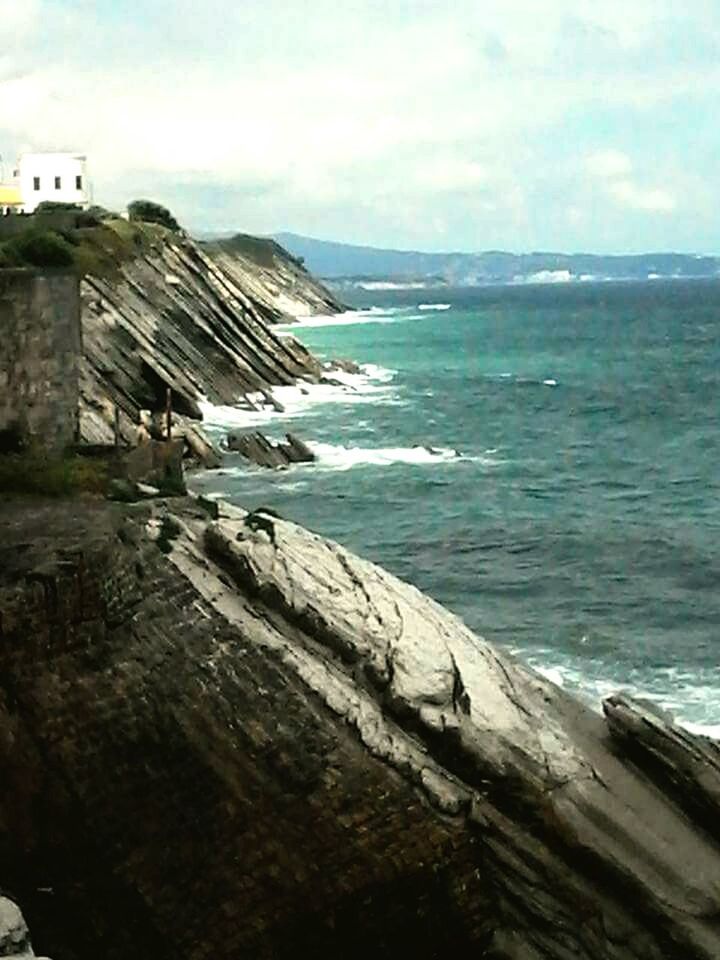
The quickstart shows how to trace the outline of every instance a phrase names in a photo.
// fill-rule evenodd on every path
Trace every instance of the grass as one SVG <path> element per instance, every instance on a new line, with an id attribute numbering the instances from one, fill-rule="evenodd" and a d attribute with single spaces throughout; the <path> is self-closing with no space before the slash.
<path id="1" fill-rule="evenodd" d="M 142 222 L 129 222 L 121 218 L 107 220 L 94 226 L 83 226 L 59 232 L 34 228 L 30 225 L 26 231 L 0 243 L 0 267 L 70 268 L 82 276 L 90 275 L 110 279 L 117 278 L 122 264 L 149 252 L 171 232 L 161 226 Z"/>
<path id="2" fill-rule="evenodd" d="M 238 234 L 232 237 L 209 242 L 203 245 L 208 249 L 242 256 L 262 267 L 271 269 L 275 264 L 275 257 L 281 250 L 272 239 L 255 237 L 244 234 Z"/>
<path id="3" fill-rule="evenodd" d="M 70 454 L 66 455 L 55 455 L 38 451 L 27 451 L 20 453 L 0 454 L 0 495 L 55 497 L 83 494 L 105 496 L 109 481 L 109 463 L 104 459 Z"/>

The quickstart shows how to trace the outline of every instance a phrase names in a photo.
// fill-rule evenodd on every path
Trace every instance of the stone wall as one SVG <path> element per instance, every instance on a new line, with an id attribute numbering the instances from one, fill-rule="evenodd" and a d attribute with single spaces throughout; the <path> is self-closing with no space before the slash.
<path id="1" fill-rule="evenodd" d="M 10 444 L 17 438 L 36 442 L 44 447 L 61 449 L 75 442 L 78 433 L 79 367 L 82 346 L 80 312 L 79 280 L 73 275 L 56 272 L 42 274 L 21 270 L 0 270 L 0 447 Z"/>

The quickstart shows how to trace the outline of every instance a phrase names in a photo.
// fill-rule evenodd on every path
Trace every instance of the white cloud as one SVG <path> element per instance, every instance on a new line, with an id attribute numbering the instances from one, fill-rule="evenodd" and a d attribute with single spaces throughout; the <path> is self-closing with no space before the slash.
<path id="1" fill-rule="evenodd" d="M 626 132 L 612 134 L 612 111 L 644 117 L 652 132 L 655 117 L 685 95 L 711 103 L 720 90 L 720 61 L 700 72 L 653 62 L 656 24 L 709 35 L 708 22 L 720 24 L 703 0 L 697 12 L 675 21 L 674 0 L 545 0 L 453 0 L 393 0 L 380 14 L 378 0 L 242 0 L 206 0 L 199 19 L 195 0 L 128 0 L 121 5 L 78 0 L 0 0 L 6 52 L 0 55 L 0 152 L 7 158 L 20 149 L 82 149 L 90 154 L 98 201 L 118 205 L 150 189 L 188 224 L 269 231 L 284 226 L 358 241 L 424 243 L 441 234 L 463 246 L 541 246 L 551 221 L 586 231 L 592 245 L 593 217 L 567 213 L 569 207 L 587 212 L 588 182 L 615 201 L 602 209 L 603 217 L 627 208 L 648 213 L 676 210 L 675 198 L 664 189 L 638 186 L 653 157 Z M 623 145 L 588 153 L 594 115 L 601 114 L 608 143 Z M 653 169 L 653 183 L 674 182 L 670 170 Z"/>
<path id="2" fill-rule="evenodd" d="M 620 205 L 633 210 L 662 213 L 671 213 L 677 208 L 677 202 L 675 196 L 667 190 L 655 187 L 644 187 L 629 180 L 622 180 L 608 185 L 608 192 Z"/>
<path id="3" fill-rule="evenodd" d="M 619 150 L 609 149 L 588 155 L 585 160 L 585 168 L 591 176 L 599 178 L 610 178 L 628 175 L 632 170 L 633 166 L 629 157 Z"/>

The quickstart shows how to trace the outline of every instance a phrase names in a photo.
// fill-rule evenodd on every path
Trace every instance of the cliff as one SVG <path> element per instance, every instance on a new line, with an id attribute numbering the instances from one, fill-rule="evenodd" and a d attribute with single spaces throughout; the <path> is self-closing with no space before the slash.
<path id="1" fill-rule="evenodd" d="M 171 388 L 175 413 L 199 421 L 199 401 L 204 398 L 221 405 L 242 401 L 247 394 L 264 393 L 276 385 L 292 384 L 301 378 L 313 382 L 320 376 L 319 364 L 295 338 L 277 336 L 268 324 L 283 317 L 285 308 L 317 303 L 323 289 L 278 248 L 273 250 L 272 265 L 258 268 L 245 259 L 226 256 L 213 257 L 186 235 L 151 225 L 128 224 L 120 220 L 78 233 L 86 267 L 82 286 L 84 359 L 81 372 L 81 441 L 92 444 L 113 443 L 115 411 L 118 407 L 121 438 L 131 443 L 135 438 L 141 410 L 162 411 L 167 388 Z M 327 302 L 323 309 L 339 308 Z"/>
<path id="2" fill-rule="evenodd" d="M 607 722 L 481 639 L 436 603 L 377 567 L 271 513 L 218 506 L 214 517 L 193 500 L 123 510 L 101 503 L 0 507 L 0 768 L 0 885 L 24 907 L 36 947 L 61 960 L 148 958 L 433 957 L 453 954 L 523 960 L 715 960 L 720 954 L 718 914 L 720 755 L 717 745 L 679 730 L 667 719 L 621 696 L 606 702 Z"/>
<path id="3" fill-rule="evenodd" d="M 274 322 L 286 322 L 299 316 L 318 314 L 330 314 L 342 311 L 344 307 L 326 287 L 312 276 L 304 267 L 301 260 L 292 256 L 274 240 L 239 234 L 233 237 L 206 243 L 202 246 L 230 277 L 243 286 L 248 294 L 265 309 L 268 319 Z"/>

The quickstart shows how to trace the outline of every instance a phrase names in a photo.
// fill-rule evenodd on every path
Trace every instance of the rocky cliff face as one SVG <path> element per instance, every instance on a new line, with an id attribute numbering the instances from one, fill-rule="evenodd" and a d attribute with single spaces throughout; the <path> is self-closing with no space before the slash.
<path id="1" fill-rule="evenodd" d="M 274 322 L 284 322 L 303 315 L 330 314 L 341 311 L 344 307 L 327 288 L 310 274 L 304 267 L 301 260 L 292 256 L 276 242 L 268 238 L 258 238 L 239 233 L 234 237 L 207 243 L 203 245 L 210 256 L 266 310 L 268 318 Z"/>
<path id="2" fill-rule="evenodd" d="M 275 245 L 269 263 L 259 267 L 247 258 L 203 249 L 188 237 L 155 227 L 136 234 L 137 249 L 124 250 L 107 269 L 88 271 L 82 285 L 84 362 L 81 373 L 81 441 L 94 444 L 113 442 L 116 407 L 121 437 L 131 443 L 135 438 L 141 409 L 163 410 L 167 387 L 171 388 L 175 413 L 200 420 L 199 401 L 204 397 L 215 403 L 232 404 L 251 394 L 303 379 L 314 382 L 320 375 L 319 364 L 295 338 L 276 336 L 269 324 L 285 317 L 290 308 L 305 312 L 320 307 L 324 289 Z M 93 234 L 94 254 L 114 228 L 106 226 Z M 340 308 L 328 295 L 321 308 L 327 312 Z"/>
<path id="3" fill-rule="evenodd" d="M 24 908 L 36 946 L 59 960 L 143 958 L 437 957 L 448 954 L 526 960 L 716 960 L 720 953 L 719 751 L 715 743 L 678 731 L 669 720 L 619 696 L 606 703 L 607 723 L 470 632 L 459 620 L 413 588 L 328 541 L 264 512 L 251 513 L 221 505 L 214 520 L 194 500 L 127 511 L 101 504 L 0 508 L 0 769 L 0 882 Z"/>

